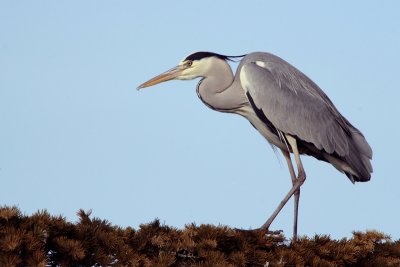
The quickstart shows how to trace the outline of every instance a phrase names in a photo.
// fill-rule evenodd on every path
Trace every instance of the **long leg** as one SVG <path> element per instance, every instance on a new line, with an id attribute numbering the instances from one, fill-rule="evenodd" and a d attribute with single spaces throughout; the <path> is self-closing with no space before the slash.
<path id="1" fill-rule="evenodd" d="M 298 191 L 301 186 L 304 182 L 306 178 L 306 175 L 300 159 L 299 151 L 298 151 L 296 139 L 290 136 L 291 135 L 286 135 L 286 137 L 291 147 L 294 154 L 298 170 L 298 175 L 294 185 L 281 202 L 274 212 L 270 217 L 261 227 L 261 228 L 266 229 L 268 229 L 271 224 L 293 194 L 297 191 Z M 294 173 L 293 168 L 289 167 L 289 171 Z M 296 228 L 294 232 L 295 233 L 297 234 L 297 225 L 296 223 Z M 297 208 L 298 206 L 298 199 L 297 201 Z M 296 217 L 297 215 L 297 211 L 295 215 Z M 298 237 L 294 236 L 294 239 Z M 296 206 L 295 204 L 295 208 L 296 210 Z"/>
<path id="2" fill-rule="evenodd" d="M 298 211 L 300 195 L 300 186 L 296 192 L 295 190 L 294 197 L 294 216 L 293 233 L 293 240 L 296 241 L 297 241 L 297 234 L 298 216 Z"/>
<path id="3" fill-rule="evenodd" d="M 298 211 L 300 192 L 300 187 L 294 194 L 294 215 L 293 234 L 293 239 L 296 240 L 297 238 L 297 229 L 298 215 Z M 281 151 L 285 158 L 286 159 L 291 178 L 292 182 L 292 186 L 295 186 L 297 178 L 296 177 L 292 162 L 291 160 L 290 153 L 288 150 L 284 150 L 282 149 Z"/>
<path id="4" fill-rule="evenodd" d="M 298 170 L 298 174 L 297 179 L 301 179 L 304 180 L 306 179 L 306 175 L 301 161 L 299 152 L 297 147 L 297 143 L 296 139 L 289 135 L 285 135 L 291 147 L 294 154 L 294 155 Z"/>
<path id="5" fill-rule="evenodd" d="M 306 179 L 306 175 L 300 158 L 300 154 L 298 150 L 297 145 L 296 139 L 289 135 L 285 135 L 291 147 L 294 154 L 295 159 L 298 170 L 298 179 L 297 177 L 298 182 L 302 185 Z M 294 225 L 293 236 L 293 240 L 297 240 L 297 230 L 298 214 L 298 210 L 300 195 L 300 186 L 296 192 L 295 190 L 294 197 L 295 202 L 294 205 L 294 210 L 295 208 L 294 215 Z"/>

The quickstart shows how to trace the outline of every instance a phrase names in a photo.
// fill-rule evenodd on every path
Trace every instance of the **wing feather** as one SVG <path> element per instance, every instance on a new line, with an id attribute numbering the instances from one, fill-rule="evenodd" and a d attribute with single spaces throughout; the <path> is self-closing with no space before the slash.
<path id="1" fill-rule="evenodd" d="M 289 64 L 275 61 L 256 61 L 246 63 L 242 66 L 240 75 L 242 86 L 246 92 L 251 95 L 255 105 L 259 108 L 277 129 L 312 144 L 317 148 L 325 151 L 330 154 L 335 153 L 341 156 L 345 156 L 349 154 L 349 149 L 348 136 L 351 131 L 350 127 L 321 89 L 305 75 Z"/>

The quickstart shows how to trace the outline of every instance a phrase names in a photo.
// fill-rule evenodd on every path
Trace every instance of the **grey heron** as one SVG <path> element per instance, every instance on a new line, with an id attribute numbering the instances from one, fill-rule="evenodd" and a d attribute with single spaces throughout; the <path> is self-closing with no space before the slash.
<path id="1" fill-rule="evenodd" d="M 140 85 L 138 89 L 143 88 L 174 79 L 181 80 L 201 79 L 197 86 L 197 94 L 204 104 L 216 111 L 239 114 L 247 119 L 261 134 L 267 141 L 281 151 L 287 163 L 292 183 L 292 187 L 273 213 L 261 227 L 267 231 L 275 218 L 290 198 L 294 195 L 294 211 L 293 240 L 297 240 L 297 226 L 300 189 L 306 178 L 306 174 L 299 155 L 304 154 L 329 163 L 349 178 L 352 183 L 369 181 L 373 169 L 370 161 L 372 157 L 372 150 L 361 132 L 350 123 L 337 109 L 325 93 L 309 78 L 295 67 L 279 57 L 269 53 L 256 52 L 240 56 L 228 56 L 210 52 L 196 52 L 186 57 L 175 67 L 155 77 Z M 235 58 L 242 58 L 234 75 L 228 62 Z M 290 157 L 292 153 L 298 170 L 296 174 Z"/>

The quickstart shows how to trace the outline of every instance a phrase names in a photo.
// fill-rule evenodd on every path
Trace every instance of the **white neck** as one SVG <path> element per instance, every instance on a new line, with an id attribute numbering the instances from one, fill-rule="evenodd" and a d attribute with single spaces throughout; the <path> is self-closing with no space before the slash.
<path id="1" fill-rule="evenodd" d="M 244 103 L 245 99 L 243 90 L 234 85 L 234 76 L 229 65 L 226 61 L 212 57 L 205 60 L 210 60 L 213 62 L 205 62 L 201 76 L 204 77 L 199 83 L 197 87 L 197 92 L 201 100 L 208 106 L 213 109 L 224 112 L 233 112 L 233 110 L 239 108 Z"/>

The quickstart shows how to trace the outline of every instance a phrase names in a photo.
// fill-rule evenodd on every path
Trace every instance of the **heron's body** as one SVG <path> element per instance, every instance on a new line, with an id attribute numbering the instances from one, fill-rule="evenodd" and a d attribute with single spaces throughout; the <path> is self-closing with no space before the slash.
<path id="1" fill-rule="evenodd" d="M 370 161 L 372 157 L 372 150 L 359 130 L 352 126 L 348 120 L 342 116 L 330 100 L 318 86 L 304 74 L 282 59 L 272 54 L 259 52 L 248 54 L 243 57 L 234 76 L 230 66 L 227 62 L 231 57 L 208 52 L 197 52 L 186 57 L 179 66 L 144 83 L 139 88 L 150 86 L 171 79 L 179 79 L 184 80 L 202 77 L 197 87 L 197 93 L 200 99 L 209 107 L 220 112 L 235 113 L 247 118 L 252 125 L 262 134 L 269 143 L 281 150 L 288 164 L 293 186 L 281 204 L 263 227 L 267 229 L 273 220 L 290 197 L 295 194 L 295 212 L 294 239 L 297 234 L 297 212 L 300 188 L 305 179 L 305 173 L 299 155 L 306 154 L 330 163 L 336 168 L 347 175 L 352 182 L 370 180 L 372 169 Z M 297 178 L 291 161 L 290 153 L 294 154 L 298 170 Z"/>
<path id="2" fill-rule="evenodd" d="M 372 155 L 372 151 L 361 133 L 344 118 L 325 94 L 319 87 L 302 73 L 285 61 L 278 57 L 271 54 L 258 52 L 247 55 L 241 60 L 234 77 L 228 63 L 217 58 L 210 58 L 227 66 L 216 66 L 220 69 L 218 77 L 208 76 L 202 79 L 196 88 L 200 98 L 206 105 L 217 111 L 237 113 L 247 118 L 256 129 L 272 144 L 281 149 L 287 149 L 287 145 L 282 134 L 289 134 L 296 138 L 300 153 L 309 155 L 321 160 L 329 162 L 339 170 L 345 173 L 352 181 L 369 181 L 372 168 L 369 160 Z M 219 84 L 215 84 L 214 80 L 223 77 Z"/>

